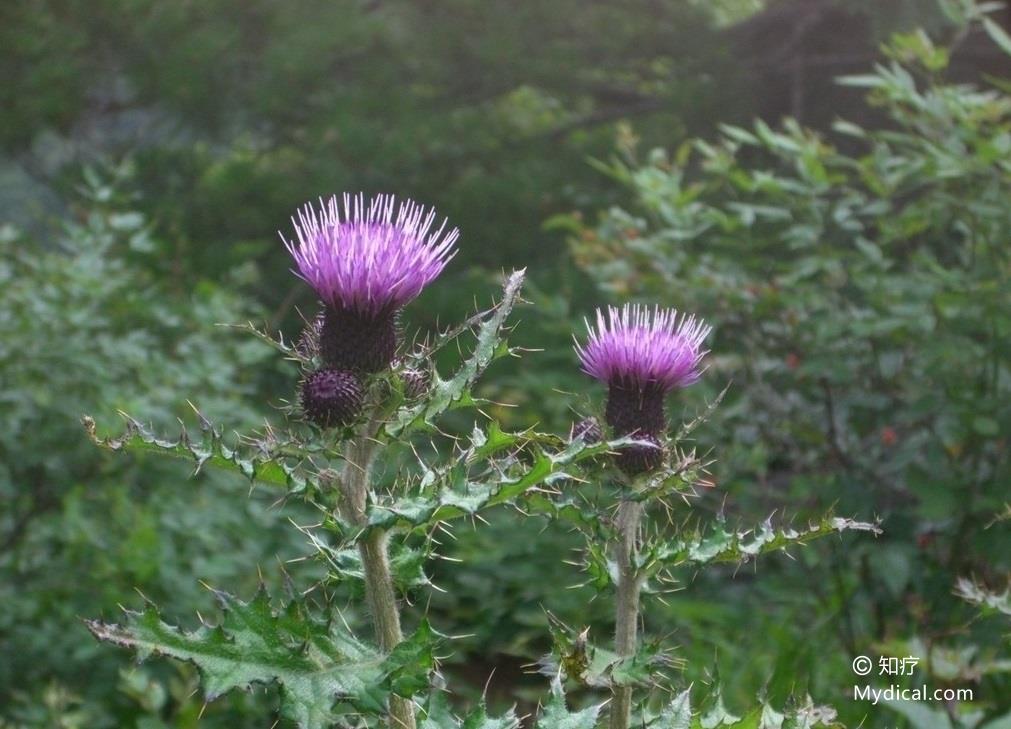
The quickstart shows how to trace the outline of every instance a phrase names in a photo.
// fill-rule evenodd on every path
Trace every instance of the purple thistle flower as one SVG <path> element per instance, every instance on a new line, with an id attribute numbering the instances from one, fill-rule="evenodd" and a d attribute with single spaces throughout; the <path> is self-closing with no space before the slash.
<path id="1" fill-rule="evenodd" d="M 701 345 L 712 329 L 693 316 L 680 315 L 673 310 L 626 304 L 623 308 L 608 307 L 607 313 L 598 309 L 595 327 L 587 321 L 589 336 L 584 346 L 577 341 L 575 348 L 584 372 L 608 385 L 609 391 L 605 419 L 618 435 L 630 435 L 659 444 L 659 437 L 667 428 L 663 405 L 665 395 L 673 389 L 689 386 L 701 376 L 700 363 L 706 352 Z M 662 453 L 657 446 L 632 446 L 618 455 L 618 466 L 632 474 L 654 469 L 660 464 Z"/>
<path id="2" fill-rule="evenodd" d="M 327 200 L 320 199 L 319 209 L 308 203 L 292 218 L 298 243 L 282 238 L 297 267 L 297 274 L 313 287 L 326 307 L 319 339 L 322 358 L 331 366 L 368 372 L 379 371 L 388 367 L 395 354 L 398 340 L 397 319 L 400 309 L 419 295 L 442 271 L 455 254 L 459 229 L 446 230 L 447 220 L 435 229 L 436 212 L 409 200 L 398 202 L 393 195 L 378 195 L 367 200 L 363 195 L 344 194 L 340 202 L 336 194 Z"/>
<path id="3" fill-rule="evenodd" d="M 627 304 L 621 308 L 609 307 L 606 318 L 603 310 L 597 309 L 596 329 L 587 321 L 589 336 L 585 347 L 577 342 L 576 347 L 584 372 L 605 383 L 637 388 L 655 386 L 665 393 L 672 389 L 692 384 L 700 378 L 699 364 L 706 353 L 700 346 L 712 329 L 693 316 L 680 315 L 674 310 Z"/>

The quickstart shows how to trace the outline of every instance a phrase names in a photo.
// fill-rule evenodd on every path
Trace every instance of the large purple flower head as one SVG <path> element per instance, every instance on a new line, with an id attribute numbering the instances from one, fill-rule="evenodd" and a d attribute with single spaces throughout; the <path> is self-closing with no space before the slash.
<path id="1" fill-rule="evenodd" d="M 585 344 L 576 343 L 576 349 L 584 372 L 608 385 L 608 399 L 604 418 L 618 435 L 630 435 L 657 443 L 667 426 L 663 404 L 665 395 L 673 389 L 687 386 L 699 380 L 701 360 L 706 353 L 701 346 L 711 330 L 703 321 L 671 310 L 627 304 L 623 307 L 597 311 L 595 326 L 587 322 L 589 334 Z M 635 473 L 655 469 L 663 457 L 659 448 L 629 448 L 619 456 L 619 466 L 628 472 Z"/>
<path id="2" fill-rule="evenodd" d="M 308 203 L 292 218 L 298 242 L 282 238 L 295 261 L 298 275 L 313 287 L 325 305 L 324 318 L 319 337 L 320 353 L 330 366 L 368 372 L 380 371 L 390 365 L 397 348 L 397 318 L 401 308 L 419 295 L 425 287 L 439 275 L 453 256 L 459 233 L 457 229 L 448 230 L 445 219 L 436 229 L 436 212 L 406 199 L 398 204 L 393 195 L 378 195 L 367 200 L 363 195 L 344 194 L 340 201 L 336 195 L 327 200 L 321 199 L 319 209 Z"/>

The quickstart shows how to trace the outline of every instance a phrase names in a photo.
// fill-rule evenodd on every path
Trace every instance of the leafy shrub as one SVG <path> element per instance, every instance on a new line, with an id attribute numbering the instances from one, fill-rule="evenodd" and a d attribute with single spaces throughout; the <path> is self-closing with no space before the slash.
<path id="1" fill-rule="evenodd" d="M 213 323 L 250 317 L 256 310 L 208 280 L 185 292 L 153 274 L 161 243 L 120 191 L 129 181 L 126 168 L 105 174 L 89 172 L 77 218 L 52 245 L 23 237 L 10 227 L 2 230 L 0 276 L 0 367 L 4 374 L 4 426 L 0 439 L 0 597 L 6 606 L 0 619 L 0 713 L 18 726 L 116 726 L 138 712 L 169 716 L 168 697 L 175 696 L 177 712 L 195 714 L 201 706 L 188 697 L 194 672 L 126 671 L 124 662 L 93 646 L 79 618 L 102 613 L 134 589 L 173 608 L 212 605 L 212 597 L 193 579 L 249 581 L 248 565 L 273 561 L 276 555 L 293 556 L 291 539 L 276 530 L 278 518 L 260 498 L 236 498 L 235 487 L 215 475 L 202 476 L 192 488 L 179 489 L 177 470 L 146 461 L 127 464 L 103 457 L 83 438 L 78 421 L 85 412 L 116 419 L 116 410 L 141 408 L 152 421 L 167 426 L 185 404 L 184 389 L 201 391 L 200 406 L 228 425 L 255 422 L 262 415 L 242 402 L 258 385 L 255 375 L 270 350 L 261 344 L 215 333 Z"/>

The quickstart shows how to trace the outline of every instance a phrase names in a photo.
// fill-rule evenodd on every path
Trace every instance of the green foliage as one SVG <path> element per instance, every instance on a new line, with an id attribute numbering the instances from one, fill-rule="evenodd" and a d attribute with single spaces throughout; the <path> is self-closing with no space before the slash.
<path id="1" fill-rule="evenodd" d="M 43 138 L 51 148 L 40 154 L 52 165 L 53 145 L 69 157 L 79 141 L 104 151 L 136 150 L 146 212 L 180 235 L 165 251 L 166 263 L 188 273 L 212 277 L 254 257 L 269 284 L 248 291 L 275 305 L 293 288 L 274 231 L 304 199 L 324 190 L 395 190 L 435 204 L 469 236 L 460 258 L 496 269 L 537 262 L 554 266 L 561 252 L 555 240 L 538 229 L 545 214 L 588 201 L 588 192 L 571 179 L 585 174 L 584 157 L 607 150 L 614 121 L 642 115 L 658 130 L 700 125 L 714 110 L 740 105 L 728 85 L 715 82 L 714 71 L 733 73 L 707 3 L 637 0 L 616 7 L 567 1 L 517 8 L 513 2 L 454 0 L 435 6 L 294 0 L 281 6 L 267 0 L 168 6 L 154 0 L 34 0 L 4 9 L 5 76 L 17 81 L 4 90 L 0 143 L 9 151 Z M 448 303 L 457 314 L 465 302 Z"/>
<path id="2" fill-rule="evenodd" d="M 791 528 L 775 528 L 769 519 L 753 530 L 740 531 L 727 529 L 724 523 L 718 523 L 694 535 L 686 534 L 687 529 L 680 530 L 677 541 L 658 541 L 645 550 L 642 566 L 649 575 L 686 565 L 699 567 L 720 562 L 742 564 L 760 555 L 777 551 L 784 551 L 793 546 L 802 546 L 816 539 L 849 531 L 864 531 L 879 535 L 882 531 L 874 524 L 824 515 L 818 522 L 799 529 Z"/>
<path id="3" fill-rule="evenodd" d="M 266 590 L 261 589 L 251 602 L 245 603 L 223 592 L 214 591 L 223 613 L 219 624 L 187 632 L 163 622 L 158 611 L 151 606 L 142 613 L 127 612 L 125 625 L 88 621 L 88 627 L 97 638 L 134 650 L 142 660 L 154 654 L 192 662 L 200 669 L 204 694 L 210 701 L 233 689 L 250 689 L 254 683 L 267 684 L 275 683 L 280 687 L 282 715 L 304 729 L 325 729 L 336 721 L 335 700 L 346 701 L 354 711 L 382 712 L 389 692 L 410 694 L 427 685 L 427 674 L 433 668 L 432 631 L 424 622 L 417 632 L 386 657 L 350 634 L 339 619 L 322 620 L 312 616 L 307 604 L 294 600 L 274 611 Z"/>
<path id="4" fill-rule="evenodd" d="M 80 616 L 97 616 L 137 588 L 169 610 L 210 608 L 210 597 L 197 584 L 197 577 L 242 589 L 255 587 L 255 564 L 296 557 L 300 549 L 268 502 L 246 498 L 245 491 L 211 473 L 199 475 L 197 490 L 179 488 L 178 470 L 146 458 L 111 461 L 88 441 L 79 424 L 83 412 L 111 420 L 119 409 L 140 411 L 161 428 L 185 405 L 185 392 L 200 392 L 205 412 L 226 428 L 258 421 L 261 416 L 250 402 L 270 351 L 257 342 L 214 335 L 214 322 L 250 318 L 258 311 L 216 282 L 200 281 L 182 291 L 172 279 L 154 275 L 160 238 L 120 191 L 129 183 L 129 169 L 91 171 L 80 190 L 81 207 L 56 240 L 42 241 L 4 226 L 0 235 L 0 361 L 4 423 L 0 440 L 0 597 L 7 607 L 0 618 L 0 715 L 20 727 L 79 726 L 91 729 L 124 725 L 145 712 L 140 703 L 118 689 L 124 657 L 98 647 L 79 623 Z M 191 675 L 182 670 L 150 673 L 151 691 L 167 694 L 162 714 L 170 720 L 198 714 L 201 704 L 189 698 Z M 263 708 L 255 696 L 229 702 L 232 719 Z M 213 711 L 204 720 L 208 727 L 223 726 Z M 241 270 L 222 281 L 241 280 Z"/>

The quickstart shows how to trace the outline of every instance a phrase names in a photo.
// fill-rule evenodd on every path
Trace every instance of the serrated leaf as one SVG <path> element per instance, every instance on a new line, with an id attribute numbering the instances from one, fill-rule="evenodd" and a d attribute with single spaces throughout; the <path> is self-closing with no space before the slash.
<path id="1" fill-rule="evenodd" d="M 656 729 L 692 729 L 696 724 L 693 715 L 691 705 L 690 689 L 686 689 L 675 697 L 673 701 L 661 711 L 660 715 L 654 725 Z"/>
<path id="2" fill-rule="evenodd" d="M 485 707 L 481 706 L 479 709 L 466 716 L 461 725 L 461 729 L 516 729 L 521 725 L 512 710 L 499 717 L 488 717 Z"/>
<path id="3" fill-rule="evenodd" d="M 191 633 L 163 622 L 156 608 L 150 606 L 142 612 L 126 611 L 126 621 L 119 625 L 87 620 L 88 629 L 99 639 L 135 650 L 142 661 L 152 655 L 166 656 L 193 663 L 199 669 L 204 693 L 210 701 L 233 689 L 247 689 L 256 684 L 278 684 L 282 714 L 303 729 L 324 729 L 335 721 L 333 707 L 337 698 L 349 702 L 359 711 L 382 712 L 390 692 L 412 693 L 427 685 L 427 677 L 434 664 L 432 649 L 433 632 L 426 622 L 387 657 L 357 639 L 337 620 L 329 624 L 311 617 L 303 604 L 293 602 L 275 613 L 264 590 L 247 604 L 226 593 L 215 592 L 223 611 L 220 623 L 213 627 L 204 625 Z"/>
<path id="4" fill-rule="evenodd" d="M 558 451 L 549 452 L 536 443 L 548 439 L 536 433 L 500 433 L 491 433 L 487 439 L 471 437 L 471 446 L 451 459 L 450 465 L 438 471 L 428 470 L 414 488 L 390 503 L 368 505 L 365 534 L 369 529 L 399 527 L 412 529 L 475 514 L 484 509 L 511 502 L 539 486 L 570 478 L 569 468 L 585 460 L 608 453 L 635 441 L 627 438 L 592 444 L 577 439 Z M 535 441 L 525 458 L 500 459 L 490 464 L 484 462 L 493 441 L 506 448 Z M 485 471 L 471 476 L 471 471 L 484 465 Z M 540 505 L 550 510 L 554 507 L 546 501 L 540 501 Z"/>
<path id="5" fill-rule="evenodd" d="M 669 678 L 664 671 L 676 663 L 657 641 L 639 646 L 634 656 L 621 656 L 613 651 L 588 642 L 588 628 L 576 633 L 549 614 L 553 647 L 552 652 L 538 661 L 539 672 L 553 678 L 559 676 L 589 687 L 610 689 L 629 686 L 649 686 Z"/>
<path id="6" fill-rule="evenodd" d="M 567 706 L 564 692 L 560 678 L 556 676 L 552 681 L 550 698 L 543 708 L 535 725 L 535 729 L 594 729 L 603 703 L 593 705 L 575 712 L 570 712 Z"/>
<path id="7" fill-rule="evenodd" d="M 519 722 L 512 710 L 499 717 L 489 717 L 483 704 L 463 719 L 459 719 L 451 712 L 446 692 L 434 692 L 429 697 L 425 704 L 421 709 L 418 721 L 418 729 L 517 729 Z"/>
<path id="8" fill-rule="evenodd" d="M 726 708 L 724 704 L 721 691 L 717 689 L 714 695 L 713 704 L 708 711 L 704 712 L 700 718 L 699 722 L 701 729 L 716 729 L 723 726 L 732 726 L 741 721 L 741 718 L 730 713 Z"/>
<path id="9" fill-rule="evenodd" d="M 420 402 L 400 409 L 383 428 L 389 436 L 397 436 L 410 429 L 424 425 L 432 425 L 437 417 L 449 409 L 474 403 L 469 391 L 478 378 L 493 361 L 508 354 L 508 347 L 503 345 L 503 330 L 507 319 L 519 298 L 526 270 L 519 270 L 512 273 L 505 283 L 501 299 L 495 307 L 488 312 L 478 328 L 474 350 L 469 357 L 450 379 L 444 380 L 435 374 L 427 398 Z"/>
<path id="10" fill-rule="evenodd" d="M 288 457 L 274 454 L 269 451 L 232 447 L 225 443 L 221 432 L 200 415 L 200 438 L 192 438 L 184 426 L 176 439 L 159 437 L 128 415 L 122 414 L 126 423 L 125 431 L 119 437 L 102 438 L 97 435 L 95 421 L 87 416 L 82 419 L 82 423 L 93 442 L 100 447 L 113 451 L 150 452 L 188 460 L 194 462 L 194 475 L 207 466 L 239 474 L 250 481 L 256 481 L 284 487 L 293 493 L 305 491 L 308 481 L 297 465 L 293 465 Z"/>
<path id="11" fill-rule="evenodd" d="M 655 574 L 659 571 L 685 565 L 702 566 L 715 563 L 745 562 L 760 555 L 798 545 L 802 545 L 819 538 L 848 531 L 864 531 L 880 535 L 880 528 L 875 524 L 830 516 L 800 529 L 788 527 L 775 528 L 768 520 L 756 529 L 742 531 L 728 530 L 723 523 L 718 523 L 707 532 L 671 542 L 660 542 L 644 553 L 646 574 Z"/>
<path id="12" fill-rule="evenodd" d="M 656 718 L 646 724 L 652 729 L 811 729 L 818 727 L 838 727 L 835 710 L 830 707 L 816 705 L 806 696 L 798 702 L 793 702 L 781 712 L 768 703 L 763 701 L 740 717 L 729 712 L 723 702 L 720 689 L 717 685 L 709 698 L 713 705 L 700 716 L 692 712 L 690 689 L 685 690 L 676 696 L 670 704 L 664 708 Z"/>

